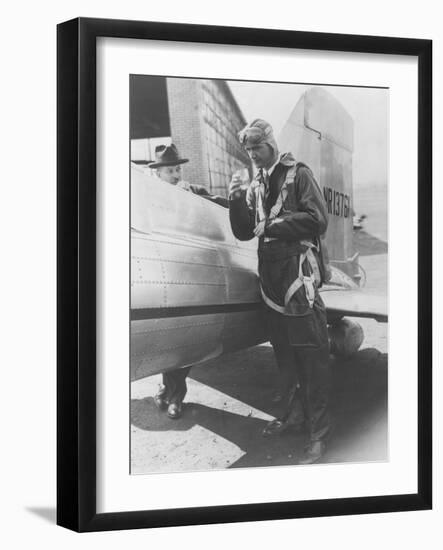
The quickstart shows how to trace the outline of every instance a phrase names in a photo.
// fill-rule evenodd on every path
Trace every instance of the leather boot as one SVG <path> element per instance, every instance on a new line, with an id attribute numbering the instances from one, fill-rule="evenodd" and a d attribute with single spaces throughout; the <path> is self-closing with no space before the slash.
<path id="1" fill-rule="evenodd" d="M 321 441 L 312 441 L 305 449 L 304 455 L 298 462 L 298 464 L 303 465 L 307 465 L 312 464 L 317 462 L 321 459 L 325 452 L 325 443 Z"/>
<path id="2" fill-rule="evenodd" d="M 158 409 L 162 410 L 166 409 L 169 403 L 168 398 L 167 400 L 166 390 L 165 386 L 160 386 L 159 390 L 155 396 L 154 397 L 154 402 Z"/>
<path id="3" fill-rule="evenodd" d="M 172 419 L 177 419 L 181 417 L 182 411 L 182 404 L 180 403 L 171 403 L 168 407 L 167 416 Z"/>
<path id="4" fill-rule="evenodd" d="M 262 431 L 262 437 L 271 437 L 275 435 L 285 434 L 289 434 L 294 435 L 301 434 L 305 429 L 305 424 L 303 420 L 299 422 L 295 423 L 291 423 L 287 421 L 279 419 L 275 419 L 267 424 Z"/>

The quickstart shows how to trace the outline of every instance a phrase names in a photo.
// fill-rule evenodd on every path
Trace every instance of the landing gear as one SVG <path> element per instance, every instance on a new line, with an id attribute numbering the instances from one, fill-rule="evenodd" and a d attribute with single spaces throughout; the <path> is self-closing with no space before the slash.
<path id="1" fill-rule="evenodd" d="M 342 318 L 334 321 L 330 324 L 329 328 L 330 350 L 332 354 L 342 357 L 348 357 L 357 352 L 364 340 L 364 334 L 363 329 L 359 323 L 355 321 L 346 318 Z"/>

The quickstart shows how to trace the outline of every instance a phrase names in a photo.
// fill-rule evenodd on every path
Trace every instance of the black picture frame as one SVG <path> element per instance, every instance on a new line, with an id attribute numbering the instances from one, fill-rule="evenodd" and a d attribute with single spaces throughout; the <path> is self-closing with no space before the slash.
<path id="1" fill-rule="evenodd" d="M 306 32 L 116 20 L 80 18 L 58 24 L 57 35 L 57 193 L 57 272 L 57 365 L 57 524 L 78 531 L 93 531 L 292 518 L 430 509 L 432 504 L 432 183 L 432 44 L 430 40 L 332 34 Z M 417 494 L 221 506 L 97 514 L 96 508 L 96 251 L 96 42 L 97 37 L 107 37 L 273 47 L 344 52 L 390 54 L 417 56 L 418 62 L 418 357 L 418 489 Z"/>

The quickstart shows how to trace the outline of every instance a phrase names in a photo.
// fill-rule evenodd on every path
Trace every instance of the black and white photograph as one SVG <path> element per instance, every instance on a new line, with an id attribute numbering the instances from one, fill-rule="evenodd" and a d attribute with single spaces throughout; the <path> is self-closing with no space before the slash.
<path id="1" fill-rule="evenodd" d="M 129 468 L 132 475 L 220 470 L 236 468 L 304 467 L 328 464 L 386 462 L 390 459 L 388 382 L 389 374 L 388 272 L 389 112 L 390 88 L 324 84 L 212 79 L 131 73 L 129 80 L 130 252 L 130 429 Z"/>
<path id="2" fill-rule="evenodd" d="M 57 144 L 57 524 L 79 532 L 198 525 L 337 516 L 423 510 L 432 508 L 432 238 L 430 208 L 432 201 L 432 40 L 384 36 L 323 33 L 148 21 L 77 18 L 58 25 L 57 94 L 58 109 Z"/>

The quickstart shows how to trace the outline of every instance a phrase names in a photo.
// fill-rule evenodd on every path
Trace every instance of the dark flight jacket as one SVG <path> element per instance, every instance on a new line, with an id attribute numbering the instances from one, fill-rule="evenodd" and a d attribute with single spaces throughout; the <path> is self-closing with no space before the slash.
<path id="1" fill-rule="evenodd" d="M 241 197 L 230 201 L 230 217 L 231 227 L 236 238 L 240 240 L 249 240 L 254 237 L 253 229 L 263 214 L 266 220 L 264 237 L 259 238 L 258 253 L 258 269 L 262 293 L 266 303 L 284 315 L 287 322 L 289 340 L 291 345 L 303 347 L 320 347 L 327 343 L 327 332 L 325 307 L 317 289 L 327 278 L 327 268 L 324 264 L 321 248 L 321 237 L 326 231 L 328 223 L 328 214 L 322 193 L 309 167 L 301 163 L 297 163 L 290 152 L 281 156 L 271 175 L 266 196 L 260 200 L 260 180 L 257 175 L 246 192 Z M 307 288 L 301 285 L 292 296 L 289 288 L 301 275 L 309 277 L 314 275 L 310 262 L 304 261 L 300 270 L 300 258 L 311 246 L 321 275 L 315 285 L 315 291 L 309 302 Z M 271 210 L 280 195 L 282 205 L 276 217 L 272 218 Z M 287 181 L 288 171 L 295 168 L 295 178 Z M 291 297 L 287 303 L 288 292 Z"/>

